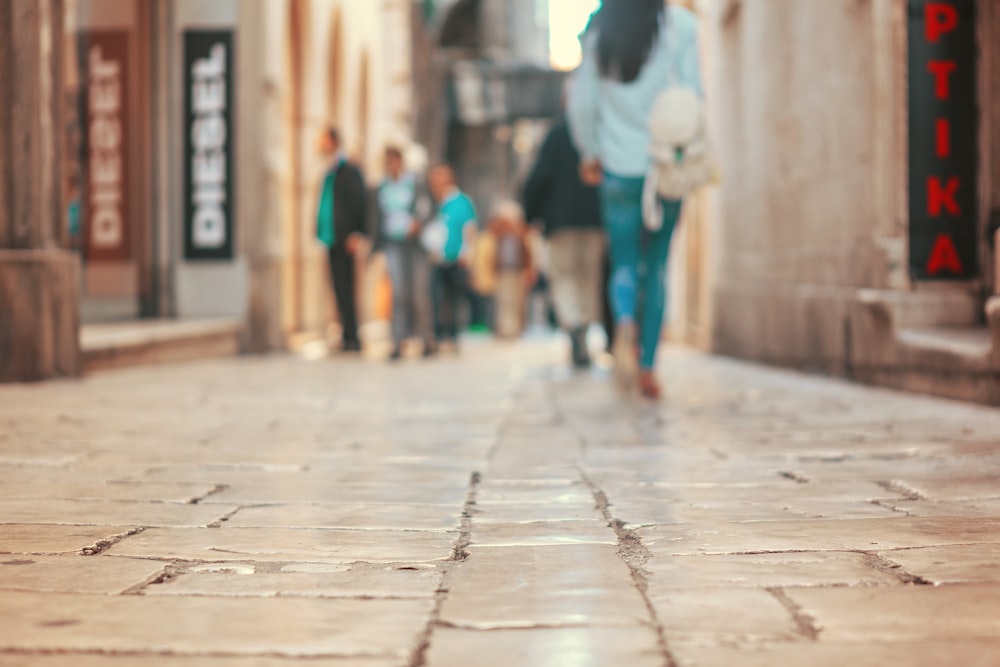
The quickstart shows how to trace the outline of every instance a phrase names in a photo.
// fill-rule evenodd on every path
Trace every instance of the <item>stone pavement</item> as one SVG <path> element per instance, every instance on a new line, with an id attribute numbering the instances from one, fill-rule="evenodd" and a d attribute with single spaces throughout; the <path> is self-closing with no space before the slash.
<path id="1" fill-rule="evenodd" d="M 113 372 L 74 382 L 0 389 L 0 666 L 398 667 L 836 665 L 1000 665 L 1000 412 L 806 377 L 672 349 L 662 363 L 669 396 L 659 408 L 619 399 L 601 373 L 574 377 L 561 368 L 561 342 L 539 339 L 513 346 L 473 340 L 459 356 L 394 365 L 347 359 L 249 358 Z"/>

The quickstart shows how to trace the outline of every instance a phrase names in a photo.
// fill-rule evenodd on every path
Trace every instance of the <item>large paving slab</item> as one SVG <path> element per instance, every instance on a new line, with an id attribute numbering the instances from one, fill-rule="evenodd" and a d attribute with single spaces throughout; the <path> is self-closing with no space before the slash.
<path id="1" fill-rule="evenodd" d="M 900 517 L 901 518 L 766 522 L 719 524 L 690 524 L 644 528 L 636 531 L 650 550 L 659 555 L 714 554 L 760 552 L 825 551 L 871 551 L 928 546 L 1000 542 L 1000 520 L 962 519 L 927 519 Z"/>
<path id="2" fill-rule="evenodd" d="M 381 563 L 411 563 L 445 561 L 451 559 L 457 534 L 444 532 L 266 528 L 157 528 L 148 530 L 112 546 L 108 551 L 108 555 L 160 559 L 215 562 L 240 561 L 290 562 L 296 561 L 346 563 L 362 561 Z"/>
<path id="3" fill-rule="evenodd" d="M 79 525 L 129 526 L 133 525 L 152 526 L 183 526 L 190 527 L 205 526 L 218 521 L 238 508 L 234 505 L 214 505 L 92 500 L 71 500 L 51 499 L 44 502 L 24 499 L 14 500 L 0 500 L 0 523 L 13 524 L 41 524 L 45 523 Z"/>
<path id="4" fill-rule="evenodd" d="M 70 554 L 88 551 L 97 551 L 139 529 L 138 527 L 100 526 L 85 526 L 18 524 L 0 525 L 0 554 Z"/>
<path id="5" fill-rule="evenodd" d="M 786 592 L 812 620 L 822 640 L 837 642 L 918 641 L 931 640 L 964 641 L 997 641 L 1000 636 L 1000 584 L 929 586 L 913 586 L 878 589 L 790 589 Z"/>
<path id="6" fill-rule="evenodd" d="M 164 572 L 165 564 L 146 560 L 114 559 L 104 556 L 60 556 L 0 557 L 0 591 L 63 592 L 67 593 L 118 594 L 148 582 Z"/>
<path id="7" fill-rule="evenodd" d="M 442 621 L 454 626 L 481 630 L 563 626 L 635 626 L 648 621 L 648 612 L 643 599 L 634 585 L 630 571 L 612 546 L 595 544 L 564 546 L 472 547 L 469 556 L 446 581 L 448 592 L 440 616 Z"/>
<path id="8" fill-rule="evenodd" d="M 755 644 L 765 641 L 791 641 L 800 637 L 800 631 L 791 613 L 776 597 L 767 591 L 747 589 L 721 590 L 673 590 L 658 588 L 650 591 L 650 598 L 668 641 L 690 641 L 695 640 L 723 645 Z"/>
<path id="9" fill-rule="evenodd" d="M 162 583 L 144 588 L 142 594 L 153 596 L 280 597 L 353 598 L 377 599 L 402 598 L 433 598 L 441 584 L 443 570 L 431 567 L 427 568 L 362 564 L 322 566 L 317 564 L 288 565 L 276 568 L 239 564 L 189 567 Z"/>
<path id="10" fill-rule="evenodd" d="M 899 578 L 873 566 L 871 559 L 862 554 L 842 552 L 814 552 L 810 553 L 781 553 L 652 557 L 642 567 L 649 575 L 648 585 L 653 592 L 662 589 L 668 594 L 672 589 L 745 588 L 771 588 L 821 586 L 883 586 L 900 584 Z"/>
<path id="11" fill-rule="evenodd" d="M 0 595 L 0 651 L 52 651 L 155 652 L 164 653 L 296 656 L 367 656 L 404 657 L 410 651 L 433 609 L 433 600 L 330 600 L 226 598 L 149 598 L 138 596 L 107 597 L 103 596 L 18 593 Z"/>
<path id="12" fill-rule="evenodd" d="M 0 667 L 65 667 L 68 663 L 75 667 L 299 667 L 305 663 L 309 667 L 402 667 L 407 661 L 399 658 L 383 657 L 311 658 L 306 661 L 296 658 L 283 658 L 263 656 L 243 657 L 224 657 L 199 655 L 131 654 L 118 654 L 62 653 L 55 655 L 40 653 L 19 652 L 5 655 L 0 652 Z"/>
<path id="13" fill-rule="evenodd" d="M 886 552 L 882 556 L 911 574 L 933 584 L 989 582 L 1000 583 L 1000 543 L 911 549 Z"/>
<path id="14" fill-rule="evenodd" d="M 577 628 L 528 629 L 482 631 L 445 628 L 435 629 L 425 661 L 426 667 L 495 667 L 500 664 L 522 667 L 550 667 L 560 665 L 627 665 L 631 667 L 662 667 L 664 659 L 656 633 L 650 628 L 622 628 L 583 627 Z"/>
<path id="15" fill-rule="evenodd" d="M 461 525 L 461 513 L 458 505 L 450 507 L 441 505 L 411 505 L 356 503 L 348 505 L 281 505 L 245 507 L 227 520 L 227 525 L 231 527 L 256 527 L 347 528 L 345 529 L 456 531 Z"/>
<path id="16" fill-rule="evenodd" d="M 780 665 L 801 665 L 805 667 L 885 667 L 889 665 L 905 665 L 909 667 L 940 667 L 944 665 L 961 665 L 965 667 L 994 667 L 1000 663 L 1000 642 L 941 641 L 937 642 L 870 642 L 856 643 L 806 642 L 771 644 L 747 647 L 708 646 L 694 642 L 671 642 L 672 653 L 679 667 L 774 667 Z"/>

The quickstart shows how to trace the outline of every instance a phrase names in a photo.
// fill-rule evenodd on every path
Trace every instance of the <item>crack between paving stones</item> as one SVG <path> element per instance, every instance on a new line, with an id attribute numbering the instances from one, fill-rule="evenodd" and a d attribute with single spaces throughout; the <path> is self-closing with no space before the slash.
<path id="1" fill-rule="evenodd" d="M 647 609 L 651 623 L 651 628 L 657 636 L 657 642 L 665 660 L 664 667 L 679 667 L 677 662 L 670 650 L 665 631 L 654 605 L 648 594 L 648 573 L 642 568 L 650 557 L 650 553 L 635 532 L 627 528 L 625 522 L 614 517 L 610 510 L 610 503 L 604 491 L 598 487 L 582 468 L 577 466 L 584 482 L 590 489 L 594 497 L 595 507 L 608 522 L 608 526 L 614 530 L 618 539 L 618 554 L 630 572 L 634 583 Z"/>
<path id="2" fill-rule="evenodd" d="M 213 496 L 221 493 L 229 489 L 231 485 L 219 483 L 211 490 L 199 496 L 190 499 L 187 503 L 188 504 L 196 505 Z"/>
<path id="3" fill-rule="evenodd" d="M 440 620 L 442 610 L 449 591 L 448 582 L 454 571 L 469 555 L 467 550 L 472 541 L 472 520 L 476 510 L 478 491 L 483 475 L 478 471 L 473 471 L 470 476 L 469 487 L 463 509 L 460 533 L 453 546 L 450 561 L 451 567 L 444 572 L 440 586 L 435 593 L 434 604 L 429 620 L 417 639 L 407 667 L 424 667 L 431 644 L 433 633 L 436 628 L 445 626 Z"/>
<path id="4" fill-rule="evenodd" d="M 211 528 L 221 528 L 222 525 L 227 522 L 240 511 L 244 508 L 240 506 L 226 513 L 214 521 L 209 523 L 204 527 Z"/>
<path id="5" fill-rule="evenodd" d="M 933 585 L 933 582 L 909 572 L 901 565 L 877 553 L 871 552 L 863 552 L 862 555 L 865 564 L 875 570 L 889 575 L 897 579 L 904 585 L 926 586 Z"/>
<path id="6" fill-rule="evenodd" d="M 821 628 L 817 626 L 815 617 L 807 612 L 782 589 L 778 588 L 766 588 L 765 590 L 769 593 L 790 613 L 799 633 L 805 638 L 811 641 L 817 641 L 821 633 Z"/>
<path id="7" fill-rule="evenodd" d="M 877 481 L 877 485 L 884 489 L 893 493 L 897 493 L 901 495 L 906 499 L 912 501 L 923 500 L 927 500 L 927 497 L 919 491 L 900 480 Z"/>
<path id="8" fill-rule="evenodd" d="M 167 563 L 160 572 L 156 573 L 140 583 L 128 588 L 120 593 L 120 595 L 138 596 L 143 594 L 143 591 L 152 586 L 163 584 L 177 577 L 180 573 L 178 567 L 171 563 Z"/>
<path id="9" fill-rule="evenodd" d="M 146 527 L 137 527 L 128 531 L 98 541 L 93 544 L 80 549 L 79 554 L 83 556 L 96 556 L 106 551 L 113 546 L 132 536 L 137 535 L 145 531 Z"/>
<path id="10" fill-rule="evenodd" d="M 784 470 L 779 472 L 780 476 L 800 484 L 809 484 L 812 480 L 808 476 L 793 470 Z"/>

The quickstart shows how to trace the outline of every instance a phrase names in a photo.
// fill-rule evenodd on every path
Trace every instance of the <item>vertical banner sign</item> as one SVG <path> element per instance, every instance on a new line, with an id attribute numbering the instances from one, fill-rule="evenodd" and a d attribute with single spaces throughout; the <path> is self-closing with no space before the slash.
<path id="1" fill-rule="evenodd" d="M 948 280 L 974 278 L 977 274 L 978 185 L 977 42 L 975 0 L 909 0 L 909 194 L 910 214 L 909 241 L 911 274 L 918 279 Z"/>
<path id="2" fill-rule="evenodd" d="M 129 226 L 129 177 L 130 173 L 128 135 L 129 104 L 128 33 L 123 31 L 108 32 L 89 32 L 82 35 L 83 70 L 86 82 L 84 101 L 84 132 L 86 185 L 84 189 L 83 226 L 85 254 L 89 261 L 125 261 L 131 258 Z"/>
<path id="3" fill-rule="evenodd" d="M 233 40 L 231 31 L 217 30 L 189 30 L 184 33 L 184 99 L 185 107 L 184 246 L 185 260 L 230 260 L 234 256 L 233 219 L 234 206 L 233 195 L 234 172 L 233 167 Z"/>

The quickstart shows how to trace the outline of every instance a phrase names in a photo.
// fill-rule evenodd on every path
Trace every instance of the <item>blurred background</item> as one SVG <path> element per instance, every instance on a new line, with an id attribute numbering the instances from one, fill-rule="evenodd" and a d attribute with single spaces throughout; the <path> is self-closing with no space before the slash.
<path id="1" fill-rule="evenodd" d="M 561 90 L 580 57 L 579 37 L 600 0 L 12 0 L 0 10 L 0 69 L 4 140 L 0 147 L 0 277 L 0 380 L 37 380 L 127 363 L 202 355 L 306 349 L 337 335 L 324 250 L 314 239 L 316 200 L 325 165 L 316 142 L 326 126 L 339 127 L 346 150 L 373 186 L 380 178 L 386 145 L 419 146 L 425 163 L 449 162 L 481 212 L 518 193 L 546 130 L 561 114 Z M 780 0 L 701 0 L 683 3 L 698 13 L 713 143 L 722 163 L 722 183 L 688 201 L 671 260 L 670 338 L 700 349 L 865 381 L 1000 404 L 1000 311 L 996 236 L 1000 220 L 1000 10 L 994 0 L 862 0 L 823 2 Z M 385 268 L 374 254 L 357 266 L 366 334 L 376 338 L 391 310 Z"/>

